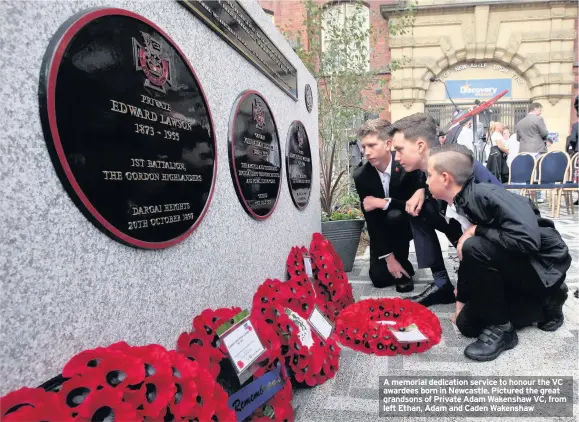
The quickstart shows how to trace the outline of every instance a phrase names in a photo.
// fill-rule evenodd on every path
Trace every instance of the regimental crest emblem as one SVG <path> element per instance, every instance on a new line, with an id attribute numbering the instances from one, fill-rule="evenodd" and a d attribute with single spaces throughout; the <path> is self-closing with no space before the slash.
<path id="1" fill-rule="evenodd" d="M 253 118 L 255 122 L 256 126 L 259 130 L 264 130 L 265 128 L 265 112 L 263 109 L 261 102 L 260 102 L 256 99 L 254 99 L 252 106 Z"/>
<path id="2" fill-rule="evenodd" d="M 305 100 L 306 108 L 308 112 L 311 112 L 313 108 L 313 95 L 311 87 L 309 84 L 306 84 L 305 89 Z"/>
<path id="3" fill-rule="evenodd" d="M 148 33 L 141 32 L 144 42 L 144 46 L 139 43 L 135 38 L 132 38 L 133 50 L 134 59 L 137 71 L 143 71 L 146 77 L 144 84 L 145 87 L 153 89 L 162 93 L 166 93 L 168 87 L 172 86 L 172 73 L 169 58 L 163 56 L 162 44 Z"/>

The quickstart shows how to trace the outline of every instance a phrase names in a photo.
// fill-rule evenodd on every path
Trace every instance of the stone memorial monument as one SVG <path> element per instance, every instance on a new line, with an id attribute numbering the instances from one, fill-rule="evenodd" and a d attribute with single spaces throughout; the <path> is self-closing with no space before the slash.
<path id="1" fill-rule="evenodd" d="M 284 278 L 286 258 L 291 246 L 309 244 L 312 233 L 320 231 L 316 82 L 255 0 L 235 2 L 177 1 L 152 2 L 118 0 L 113 10 L 100 1 L 0 2 L 0 62 L 6 71 L 0 88 L 3 135 L 0 139 L 1 188 L 0 225 L 1 336 L 0 341 L 0 395 L 24 385 L 35 386 L 54 376 L 68 358 L 79 351 L 123 340 L 133 344 L 159 343 L 173 349 L 176 335 L 190 327 L 192 317 L 202 309 L 248 305 L 256 287 L 267 278 Z M 265 130 L 251 133 L 252 153 L 258 152 L 263 182 L 244 190 L 250 176 L 233 177 L 228 155 L 242 146 L 231 134 L 232 112 L 245 96 L 250 101 L 247 118 L 256 126 L 264 122 Z M 302 158 L 286 160 L 286 153 L 300 154 L 298 134 L 287 136 L 294 121 L 301 122 L 308 147 Z M 307 165 L 310 187 L 288 180 L 302 161 Z"/>

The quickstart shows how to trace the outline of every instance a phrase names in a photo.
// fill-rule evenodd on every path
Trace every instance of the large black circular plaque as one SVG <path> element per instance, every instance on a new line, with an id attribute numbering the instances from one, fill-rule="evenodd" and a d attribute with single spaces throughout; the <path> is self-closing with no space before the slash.
<path id="1" fill-rule="evenodd" d="M 281 155 L 277 128 L 270 109 L 265 100 L 256 91 L 245 91 L 236 99 L 230 120 L 229 139 L 229 147 L 230 169 L 237 195 L 243 207 L 249 215 L 258 220 L 264 219 L 270 216 L 276 206 L 280 189 L 281 167 Z"/>
<path id="2" fill-rule="evenodd" d="M 312 180 L 312 161 L 310 145 L 306 130 L 302 122 L 298 121 L 294 121 L 290 126 L 287 139 L 286 168 L 289 189 L 292 200 L 298 209 L 303 210 L 308 204 L 311 192 Z"/>
<path id="3" fill-rule="evenodd" d="M 211 200 L 216 172 L 216 151 L 212 119 L 201 87 L 192 68 L 177 45 L 156 25 L 142 17 L 122 9 L 91 9 L 71 17 L 58 31 L 52 40 L 45 55 L 40 81 L 39 99 L 44 134 L 53 163 L 67 192 L 86 217 L 109 236 L 128 245 L 144 248 L 165 248 L 186 239 L 201 221 Z"/>
<path id="4" fill-rule="evenodd" d="M 311 87 L 308 83 L 305 86 L 305 94 L 304 96 L 305 100 L 306 108 L 308 112 L 311 112 L 313 108 L 313 95 Z"/>

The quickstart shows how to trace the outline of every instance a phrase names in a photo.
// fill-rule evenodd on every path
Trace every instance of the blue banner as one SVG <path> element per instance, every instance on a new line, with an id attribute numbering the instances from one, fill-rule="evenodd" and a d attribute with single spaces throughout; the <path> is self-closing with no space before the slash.
<path id="1" fill-rule="evenodd" d="M 512 98 L 512 79 L 482 79 L 480 80 L 447 80 L 446 83 L 448 90 L 446 97 L 447 99 L 449 94 L 452 99 L 480 99 L 487 100 L 505 90 L 510 90 L 503 98 Z"/>
<path id="2" fill-rule="evenodd" d="M 237 420 L 242 421 L 250 415 L 258 408 L 264 404 L 285 386 L 285 381 L 281 372 L 282 366 L 278 364 L 277 368 L 258 378 L 229 397 L 228 406 L 236 412 Z"/>

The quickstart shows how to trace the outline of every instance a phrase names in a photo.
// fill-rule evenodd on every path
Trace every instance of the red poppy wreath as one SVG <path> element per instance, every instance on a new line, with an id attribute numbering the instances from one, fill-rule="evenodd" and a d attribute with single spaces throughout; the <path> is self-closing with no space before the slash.
<path id="1" fill-rule="evenodd" d="M 380 356 L 401 354 L 405 355 L 424 352 L 439 343 L 442 331 L 438 317 L 424 306 L 410 301 L 398 298 L 385 298 L 383 299 L 369 299 L 363 300 L 349 306 L 340 313 L 336 323 L 336 331 L 342 344 L 355 350 L 370 354 L 375 354 Z M 409 340 L 409 338 L 424 338 L 419 341 Z"/>
<path id="2" fill-rule="evenodd" d="M 311 329 L 308 319 L 314 310 L 315 304 L 313 286 L 302 276 L 293 275 L 288 282 L 267 279 L 259 288 L 253 298 L 252 315 L 255 319 L 260 318 L 273 328 L 277 335 L 281 344 L 281 353 L 285 362 L 294 381 L 294 385 L 299 387 L 319 385 L 334 377 L 338 369 L 338 362 L 340 350 L 333 333 L 327 340 Z"/>
<path id="3" fill-rule="evenodd" d="M 339 270 L 341 266 L 341 262 L 337 256 L 337 267 L 332 255 L 319 252 L 317 248 L 322 247 L 317 243 L 313 243 L 315 255 L 310 255 L 310 259 L 313 277 L 309 278 L 306 273 L 304 262 L 305 256 L 310 254 L 305 247 L 293 247 L 288 256 L 286 263 L 287 270 L 290 280 L 303 280 L 309 285 L 313 286 L 314 299 L 315 303 L 324 315 L 333 322 L 339 313 L 344 307 L 353 302 L 352 290 L 350 285 L 344 272 Z"/>
<path id="4" fill-rule="evenodd" d="M 2 398 L 0 405 L 2 420 L 13 421 L 47 420 L 80 421 L 107 420 L 114 421 L 173 420 L 226 421 L 235 420 L 235 414 L 227 406 L 227 394 L 214 380 L 210 373 L 196 362 L 192 362 L 182 355 L 158 345 L 134 347 L 122 342 L 110 346 L 84 351 L 75 356 L 65 365 L 62 375 L 42 385 L 58 392 L 46 392 L 42 388 L 36 389 L 23 388 Z"/>
<path id="5" fill-rule="evenodd" d="M 312 266 L 316 288 L 316 293 L 326 298 L 326 303 L 323 310 L 322 310 L 331 321 L 335 321 L 341 310 L 354 302 L 353 292 L 344 269 L 342 261 L 334 249 L 330 241 L 325 238 L 321 233 L 314 233 L 310 246 L 310 253 L 312 260 Z"/>
<path id="6" fill-rule="evenodd" d="M 242 387 L 232 366 L 228 360 L 227 352 L 223 344 L 218 345 L 217 328 L 228 322 L 233 322 L 233 318 L 243 310 L 234 306 L 233 308 L 207 309 L 193 319 L 193 331 L 181 333 L 177 343 L 177 351 L 191 360 L 202 362 L 210 367 L 213 381 L 218 383 L 225 389 L 226 395 L 223 401 L 224 406 L 227 406 L 228 397 Z M 258 367 L 253 375 L 253 380 L 276 368 L 282 360 L 280 344 L 278 337 L 272 327 L 261 318 L 251 315 L 250 320 L 264 346 L 265 352 L 257 362 Z M 287 379 L 285 387 L 271 398 L 268 402 L 253 412 L 248 420 L 259 420 L 264 417 L 270 420 L 273 418 L 277 421 L 293 421 L 294 413 L 291 401 L 292 397 L 291 380 L 284 374 Z"/>

